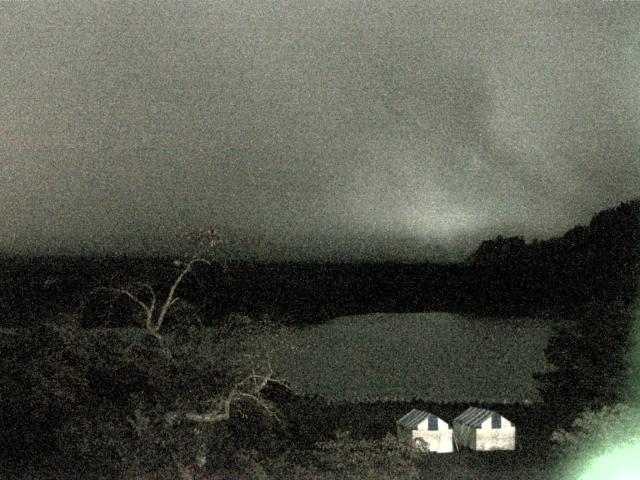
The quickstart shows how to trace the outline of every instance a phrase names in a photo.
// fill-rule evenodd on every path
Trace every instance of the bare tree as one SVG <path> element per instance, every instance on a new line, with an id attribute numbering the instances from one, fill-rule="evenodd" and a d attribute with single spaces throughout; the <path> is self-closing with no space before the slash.
<path id="1" fill-rule="evenodd" d="M 180 299 L 176 294 L 178 288 L 188 274 L 192 273 L 196 264 L 200 263 L 208 265 L 212 264 L 211 256 L 214 250 L 222 241 L 217 231 L 213 229 L 202 229 L 196 230 L 188 230 L 181 236 L 192 246 L 191 253 L 184 254 L 189 258 L 185 261 L 175 259 L 173 264 L 182 269 L 171 285 L 163 301 L 159 302 L 155 290 L 149 283 L 137 282 L 128 288 L 100 287 L 96 291 L 105 290 L 112 293 L 125 296 L 141 308 L 144 315 L 144 325 L 146 332 L 157 339 L 166 354 L 171 356 L 163 336 L 160 332 L 169 311 Z M 144 299 L 140 292 L 147 292 L 148 299 Z"/>
<path id="2" fill-rule="evenodd" d="M 193 271 L 193 267 L 198 263 L 202 263 L 210 265 L 210 261 L 204 258 L 194 258 L 184 265 L 177 261 L 173 263 L 183 268 L 173 282 L 163 301 L 159 304 L 154 288 L 148 283 L 136 282 L 132 287 L 137 287 L 137 291 L 132 288 L 117 288 L 111 287 L 106 290 L 119 295 L 123 295 L 128 298 L 140 307 L 144 315 L 144 325 L 146 332 L 156 338 L 167 357 L 173 358 L 164 337 L 161 333 L 161 329 L 170 310 L 181 298 L 175 295 L 178 288 L 186 276 Z M 149 299 L 145 301 L 138 292 L 140 290 L 148 292 Z"/>
<path id="3" fill-rule="evenodd" d="M 177 292 L 185 277 L 193 272 L 195 265 L 200 264 L 212 265 L 213 261 L 210 252 L 218 246 L 221 241 L 218 233 L 214 230 L 201 229 L 197 231 L 190 230 L 183 236 L 196 247 L 196 252 L 188 256 L 187 260 L 175 260 L 173 265 L 180 267 L 180 271 L 170 286 L 164 298 L 160 298 L 153 286 L 148 283 L 136 283 L 130 288 L 106 288 L 112 293 L 124 296 L 140 307 L 143 314 L 145 331 L 157 340 L 163 352 L 169 360 L 176 362 L 175 356 L 172 352 L 170 342 L 167 342 L 161 330 L 171 309 L 180 299 Z M 200 432 L 200 426 L 216 424 L 230 420 L 233 408 L 240 408 L 243 402 L 249 402 L 257 406 L 269 416 L 281 421 L 274 406 L 263 397 L 263 390 L 271 383 L 278 383 L 286 387 L 284 383 L 276 379 L 270 363 L 267 359 L 267 368 L 263 368 L 263 373 L 252 372 L 231 386 L 226 393 L 222 392 L 207 400 L 199 412 L 187 408 L 166 412 L 163 417 L 164 423 L 169 428 L 177 423 L 189 422 L 194 424 L 194 433 Z M 195 462 L 189 465 L 185 465 L 175 460 L 183 479 L 191 479 L 194 465 L 203 466 L 207 463 L 206 446 L 203 441 L 195 457 Z M 139 433 L 145 431 L 138 426 L 146 419 L 137 415 L 129 421 Z"/>

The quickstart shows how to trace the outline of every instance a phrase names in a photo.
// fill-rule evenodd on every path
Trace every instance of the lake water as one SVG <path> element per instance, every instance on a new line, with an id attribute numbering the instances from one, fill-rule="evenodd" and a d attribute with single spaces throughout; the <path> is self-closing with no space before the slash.
<path id="1" fill-rule="evenodd" d="M 540 400 L 532 373 L 549 369 L 543 351 L 552 332 L 551 325 L 546 321 L 534 319 L 502 320 L 462 316 L 448 313 L 433 312 L 416 314 L 376 314 L 336 318 L 322 325 L 294 329 L 281 339 L 274 348 L 272 363 L 277 374 L 291 383 L 293 387 L 305 393 L 322 395 L 336 400 L 417 399 L 438 402 L 536 402 Z"/>

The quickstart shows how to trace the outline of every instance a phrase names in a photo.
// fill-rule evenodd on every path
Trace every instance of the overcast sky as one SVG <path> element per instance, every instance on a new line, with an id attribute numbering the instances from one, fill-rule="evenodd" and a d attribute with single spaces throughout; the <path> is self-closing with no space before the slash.
<path id="1" fill-rule="evenodd" d="M 608 1 L 563 2 L 465 1 L 221 0 L 190 2 L 76 2 L 0 1 L 0 250 L 26 252 L 136 252 L 164 247 L 184 227 L 216 226 L 233 238 L 245 236 L 262 244 L 262 254 L 274 258 L 401 258 L 412 260 L 466 247 L 498 233 L 547 238 L 588 220 L 594 212 L 640 195 L 640 2 Z"/>

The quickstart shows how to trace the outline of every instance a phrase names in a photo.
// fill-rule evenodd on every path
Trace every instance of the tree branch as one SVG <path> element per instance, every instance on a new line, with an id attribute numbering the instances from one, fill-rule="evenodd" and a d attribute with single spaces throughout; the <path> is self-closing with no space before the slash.
<path id="1" fill-rule="evenodd" d="M 195 258 L 189 262 L 176 279 L 172 285 L 158 316 L 155 327 L 157 332 L 161 327 L 165 317 L 169 309 L 179 298 L 174 298 L 176 290 L 187 274 L 192 271 L 193 266 L 197 263 L 204 263 L 208 265 L 212 265 L 208 260 L 201 258 Z"/>
<path id="2" fill-rule="evenodd" d="M 144 311 L 148 319 L 152 316 L 152 309 L 137 297 L 127 290 L 123 289 L 113 288 L 107 288 L 106 290 L 126 296 L 139 305 Z"/>
<path id="3" fill-rule="evenodd" d="M 191 412 L 179 412 L 175 411 L 166 413 L 163 419 L 170 424 L 179 419 L 183 419 L 194 422 L 203 423 L 216 423 L 229 420 L 231 413 L 231 407 L 234 402 L 242 398 L 249 399 L 255 403 L 271 416 L 281 423 L 282 420 L 273 407 L 268 404 L 260 395 L 263 389 L 270 383 L 277 383 L 288 387 L 282 382 L 272 378 L 273 373 L 271 369 L 267 375 L 257 375 L 253 373 L 238 382 L 234 386 L 225 398 L 220 398 L 213 402 L 215 406 L 209 411 L 205 413 Z M 252 382 L 252 387 L 247 391 L 243 391 L 243 387 Z"/>
<path id="4" fill-rule="evenodd" d="M 152 312 L 155 310 L 156 298 L 155 292 L 153 288 L 150 284 L 146 283 L 138 282 L 136 284 L 141 286 L 142 287 L 147 289 L 147 290 L 150 294 L 151 298 L 151 302 L 149 306 L 149 308 Z"/>

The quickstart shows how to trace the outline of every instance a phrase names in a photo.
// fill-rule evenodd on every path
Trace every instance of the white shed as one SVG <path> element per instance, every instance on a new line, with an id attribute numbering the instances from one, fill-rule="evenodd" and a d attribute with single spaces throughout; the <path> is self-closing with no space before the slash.
<path id="1" fill-rule="evenodd" d="M 450 425 L 436 415 L 424 411 L 413 409 L 408 413 L 397 421 L 397 430 L 398 438 L 416 445 L 421 450 L 438 453 L 448 453 L 453 452 L 453 431 Z"/>
<path id="2" fill-rule="evenodd" d="M 458 448 L 467 447 L 473 450 L 479 450 L 483 451 L 494 450 L 515 450 L 516 432 L 515 425 L 497 412 L 475 407 L 470 407 L 453 420 L 453 431 L 456 444 Z"/>

